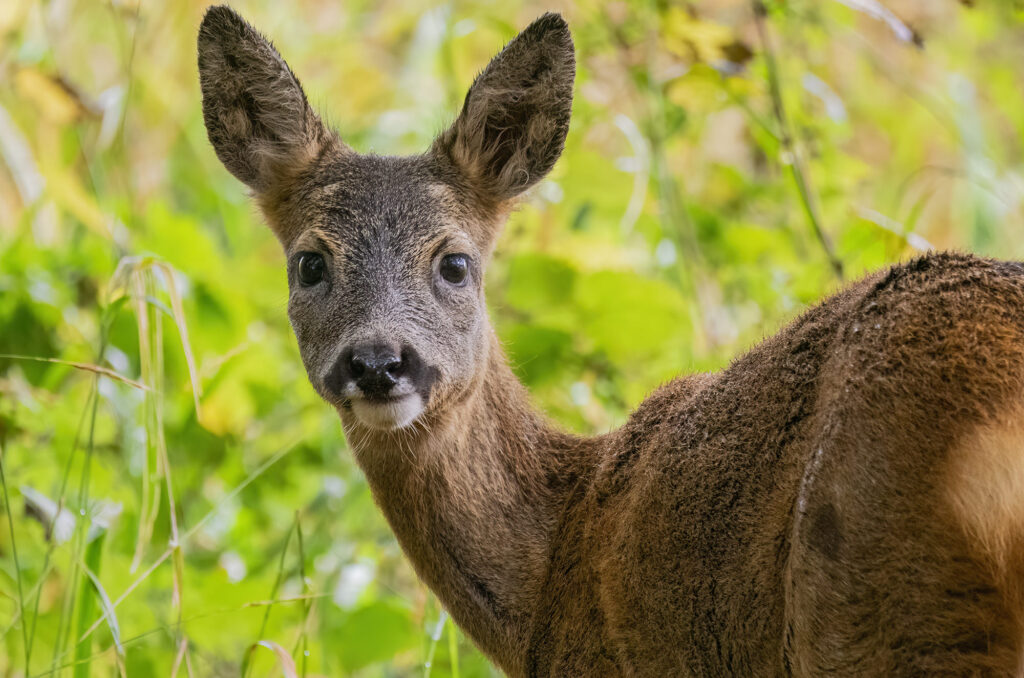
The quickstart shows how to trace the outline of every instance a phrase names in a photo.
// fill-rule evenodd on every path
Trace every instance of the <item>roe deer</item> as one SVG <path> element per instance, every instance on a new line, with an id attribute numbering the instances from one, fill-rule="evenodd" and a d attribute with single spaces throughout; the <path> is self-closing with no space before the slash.
<path id="1" fill-rule="evenodd" d="M 933 254 L 870 276 L 815 307 L 720 372 L 679 378 L 656 391 L 614 432 L 589 439 L 560 432 L 532 409 L 487 321 L 483 276 L 498 233 L 517 196 L 547 174 L 562 150 L 569 123 L 575 67 L 572 38 L 561 16 L 546 13 L 513 39 L 477 77 L 456 120 L 423 155 L 399 158 L 357 154 L 322 124 L 286 63 L 263 37 L 228 7 L 214 7 L 201 22 L 198 49 L 204 119 L 213 148 L 228 170 L 249 187 L 287 255 L 289 315 L 311 384 L 340 415 L 345 434 L 379 505 L 414 567 L 473 641 L 509 676 L 1022 675 L 1024 629 L 1024 265 L 955 254 Z"/>

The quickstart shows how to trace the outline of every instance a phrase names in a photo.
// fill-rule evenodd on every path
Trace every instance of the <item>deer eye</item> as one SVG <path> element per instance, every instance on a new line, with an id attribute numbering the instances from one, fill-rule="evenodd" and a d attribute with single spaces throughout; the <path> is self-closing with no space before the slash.
<path id="1" fill-rule="evenodd" d="M 439 272 L 442 278 L 447 282 L 454 285 L 460 285 L 464 283 L 467 277 L 469 270 L 469 260 L 466 254 L 450 254 L 443 257 L 440 263 Z"/>
<path id="2" fill-rule="evenodd" d="M 321 282 L 324 276 L 325 263 L 323 257 L 319 254 L 311 252 L 300 253 L 298 260 L 298 276 L 302 285 L 307 286 L 311 286 Z"/>

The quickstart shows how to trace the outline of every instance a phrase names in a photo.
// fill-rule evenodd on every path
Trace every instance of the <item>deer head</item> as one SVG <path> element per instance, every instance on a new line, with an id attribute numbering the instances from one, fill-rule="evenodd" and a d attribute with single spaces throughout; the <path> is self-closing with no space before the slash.
<path id="1" fill-rule="evenodd" d="M 207 12 L 199 33 L 199 64 L 204 118 L 211 143 L 227 169 L 249 187 L 287 255 L 289 314 L 308 376 L 319 394 L 339 410 L 345 425 L 382 430 L 400 429 L 440 413 L 478 385 L 488 362 L 491 335 L 483 289 L 485 271 L 499 230 L 517 197 L 544 177 L 561 154 L 569 123 L 575 66 L 572 41 L 566 23 L 556 14 L 544 14 L 509 43 L 476 78 L 454 123 L 423 154 L 407 157 L 361 155 L 345 145 L 312 109 L 298 80 L 272 45 L 231 9 L 216 6 Z"/>

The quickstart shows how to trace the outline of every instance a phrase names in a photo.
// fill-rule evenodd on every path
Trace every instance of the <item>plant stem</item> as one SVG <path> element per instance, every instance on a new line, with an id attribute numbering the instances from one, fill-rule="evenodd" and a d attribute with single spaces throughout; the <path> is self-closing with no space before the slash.
<path id="1" fill-rule="evenodd" d="M 836 254 L 830 239 L 823 226 L 816 202 L 813 195 L 807 171 L 803 163 L 803 159 L 796 146 L 782 96 L 778 68 L 766 21 L 768 11 L 761 0 L 751 0 L 756 27 L 763 47 L 773 111 L 779 128 L 779 140 L 790 161 L 788 166 L 796 187 L 805 213 L 814 233 L 826 255 L 833 271 L 839 280 L 844 280 L 843 264 Z"/>
<path id="2" fill-rule="evenodd" d="M 13 511 L 11 506 L 4 468 L 4 452 L 0 447 L 0 486 L 2 490 L 11 538 L 12 553 L 14 561 L 18 592 L 19 610 L 21 610 L 21 621 L 23 640 L 23 649 L 25 656 L 25 673 L 29 672 L 30 647 L 28 636 L 28 620 L 25 611 L 25 601 L 23 591 L 20 563 L 17 548 L 13 522 Z"/>
<path id="3" fill-rule="evenodd" d="M 303 603 L 303 618 L 301 628 L 301 636 L 300 647 L 296 649 L 300 652 L 301 662 L 301 674 L 302 678 L 306 678 L 307 672 L 308 640 L 308 622 L 312 605 L 312 600 L 305 600 Z M 299 572 L 302 583 L 302 590 L 305 594 L 307 586 L 307 576 L 305 566 L 305 555 L 303 535 L 300 518 L 300 512 L 296 510 L 295 523 L 298 546 L 299 564 Z"/>
<path id="4" fill-rule="evenodd" d="M 276 576 L 269 600 L 274 601 L 277 597 L 278 591 L 283 578 L 285 558 L 292 535 L 298 524 L 298 514 L 296 514 L 295 522 L 291 525 L 283 543 Z M 257 639 L 257 642 L 265 639 L 265 634 L 273 604 L 272 602 L 266 607 L 261 626 Z M 245 656 L 242 663 L 241 676 L 245 678 L 248 674 L 250 666 L 250 660 L 252 653 L 250 650 Z"/>
<path id="5" fill-rule="evenodd" d="M 457 637 L 458 631 L 453 621 L 449 618 L 447 622 L 448 628 L 449 655 L 452 678 L 459 678 L 459 659 Z"/>
<path id="6" fill-rule="evenodd" d="M 91 622 L 96 610 L 94 595 L 90 595 L 93 585 L 88 576 L 83 576 L 79 597 L 79 605 L 76 635 L 81 635 Z M 73 674 L 75 678 L 89 678 L 91 662 L 92 637 L 88 637 L 76 645 L 74 656 L 75 664 Z M 104 536 L 102 533 L 87 545 L 85 560 L 86 567 L 98 576 L 100 569 Z"/>

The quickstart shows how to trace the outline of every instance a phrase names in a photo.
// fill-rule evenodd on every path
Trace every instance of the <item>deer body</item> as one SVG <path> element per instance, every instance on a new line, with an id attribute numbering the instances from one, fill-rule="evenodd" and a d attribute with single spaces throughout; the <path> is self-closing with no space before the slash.
<path id="1" fill-rule="evenodd" d="M 450 425 L 397 436 L 351 440 L 384 512 L 418 571 L 471 636 L 511 675 L 927 675 L 1017 674 L 1024 646 L 1019 595 L 993 571 L 993 555 L 980 548 L 955 510 L 958 458 L 984 457 L 964 442 L 985 425 L 1008 431 L 1021 456 L 1000 472 L 1019 476 L 1024 469 L 1024 434 L 1009 421 L 1024 383 L 1024 266 L 953 255 L 933 255 L 868 278 L 818 307 L 720 373 L 681 378 L 650 396 L 621 429 L 600 438 L 578 439 L 555 431 L 536 418 L 498 350 L 478 399 L 455 411 Z M 993 360 L 1010 369 L 992 373 Z"/>
<path id="2" fill-rule="evenodd" d="M 874 276 L 822 304 L 718 374 L 672 382 L 643 403 L 627 424 L 604 442 L 593 478 L 563 519 L 551 572 L 575 572 L 569 580 L 550 579 L 528 664 L 530 675 L 587 675 L 589 665 L 606 667 L 592 675 L 1020 675 L 1022 647 L 1020 482 L 1024 468 L 1024 440 L 1017 415 L 1024 378 L 1024 266 L 937 254 Z M 995 551 L 985 549 L 957 506 L 966 471 L 986 468 L 986 446 L 997 440 L 1009 454 L 992 473 L 1017 484 L 990 483 L 967 510 L 987 513 L 1004 500 L 1014 505 L 1015 532 Z M 997 433 L 979 445 L 975 433 L 980 427 Z M 571 643 L 589 637 L 589 657 Z"/>
<path id="3" fill-rule="evenodd" d="M 510 43 L 476 80 L 457 120 L 422 157 L 386 158 L 356 155 L 318 121 L 294 76 L 270 45 L 230 9 L 212 8 L 200 28 L 199 52 L 206 124 L 215 150 L 228 169 L 250 186 L 289 258 L 289 313 L 312 385 L 339 412 L 348 441 L 406 555 L 468 635 L 510 676 L 1021 675 L 1024 637 L 1024 265 L 959 255 L 933 254 L 864 279 L 811 310 L 719 373 L 679 378 L 652 394 L 618 431 L 588 439 L 560 432 L 536 413 L 509 368 L 487 320 L 481 277 L 499 228 L 517 195 L 541 178 L 557 159 L 567 130 L 573 71 L 572 45 L 564 21 L 546 14 Z"/>

